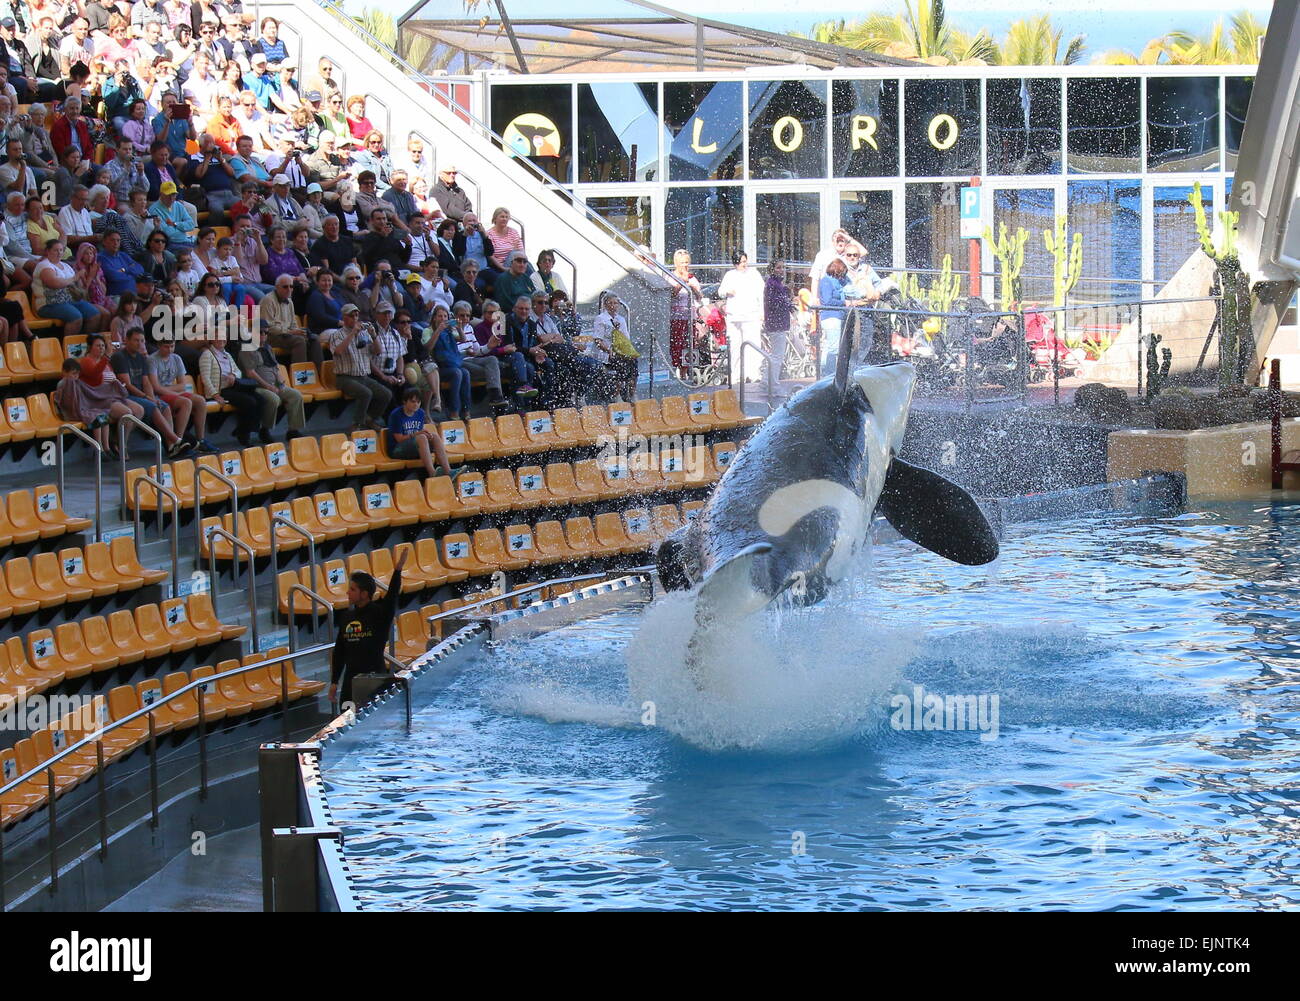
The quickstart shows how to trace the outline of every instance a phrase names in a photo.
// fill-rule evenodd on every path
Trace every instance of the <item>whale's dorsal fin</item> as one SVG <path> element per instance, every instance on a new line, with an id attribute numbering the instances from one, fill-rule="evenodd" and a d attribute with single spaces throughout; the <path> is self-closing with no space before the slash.
<path id="1" fill-rule="evenodd" d="M 998 557 L 999 549 L 997 538 L 985 516 L 969 493 L 958 485 L 938 474 L 893 457 L 876 508 L 900 534 L 917 544 L 951 561 L 966 565 L 983 565 Z"/>
<path id="2" fill-rule="evenodd" d="M 857 324 L 854 318 L 846 315 L 842 320 L 842 326 L 834 383 L 842 402 L 850 387 L 850 381 L 849 376 L 852 369 L 852 360 Z"/>

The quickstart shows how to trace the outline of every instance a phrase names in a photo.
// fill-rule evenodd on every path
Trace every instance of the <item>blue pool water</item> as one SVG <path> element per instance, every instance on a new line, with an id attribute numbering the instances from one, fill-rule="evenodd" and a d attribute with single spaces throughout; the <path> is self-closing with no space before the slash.
<path id="1" fill-rule="evenodd" d="M 1294 557 L 1300 538 L 1300 510 L 1227 506 L 1157 519 L 1115 516 L 1013 527 L 993 568 L 957 568 L 904 544 L 877 548 L 856 584 L 829 605 L 780 617 L 736 638 L 732 658 L 700 680 L 682 671 L 686 611 L 671 601 L 631 608 L 485 652 L 417 708 L 412 733 L 384 724 L 337 760 L 327 755 L 330 796 L 364 905 L 389 908 L 1136 909 L 1294 908 L 1300 901 L 1300 613 Z M 916 685 L 937 694 L 998 696 L 996 718 L 986 697 L 985 730 L 899 730 L 894 695 L 916 695 Z"/>

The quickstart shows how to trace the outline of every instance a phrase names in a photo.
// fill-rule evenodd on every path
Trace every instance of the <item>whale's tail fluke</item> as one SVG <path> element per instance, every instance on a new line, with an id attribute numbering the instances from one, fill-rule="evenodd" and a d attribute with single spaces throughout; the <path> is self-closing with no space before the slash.
<path id="1" fill-rule="evenodd" d="M 965 565 L 983 565 L 997 558 L 999 546 L 996 534 L 973 498 L 963 488 L 935 472 L 909 464 L 895 457 L 892 461 L 876 509 L 901 535 L 924 548 L 954 562 Z"/>

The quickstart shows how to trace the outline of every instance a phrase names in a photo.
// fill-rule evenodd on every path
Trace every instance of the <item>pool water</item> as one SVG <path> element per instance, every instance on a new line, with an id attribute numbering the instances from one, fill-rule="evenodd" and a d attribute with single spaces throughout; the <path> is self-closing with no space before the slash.
<path id="1" fill-rule="evenodd" d="M 337 760 L 326 756 L 331 799 L 363 905 L 387 908 L 971 909 L 1282 909 L 1300 905 L 1300 606 L 1300 573 L 1292 569 L 1300 535 L 1300 509 L 1235 505 L 1159 518 L 1118 515 L 1011 527 L 998 563 L 983 569 L 959 568 L 906 544 L 876 547 L 857 579 L 822 607 L 766 617 L 735 637 L 724 663 L 684 666 L 690 614 L 680 599 L 630 607 L 535 639 L 506 641 L 481 655 L 417 708 L 410 735 L 399 722 L 380 727 Z M 985 711 L 963 720 L 899 708 L 923 693 L 975 697 Z"/>

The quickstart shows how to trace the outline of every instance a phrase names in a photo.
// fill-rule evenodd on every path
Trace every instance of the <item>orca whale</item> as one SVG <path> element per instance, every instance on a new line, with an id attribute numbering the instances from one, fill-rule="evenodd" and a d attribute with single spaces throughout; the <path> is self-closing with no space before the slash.
<path id="1" fill-rule="evenodd" d="M 667 537 L 655 554 L 661 585 L 670 591 L 698 587 L 697 622 L 730 621 L 761 609 L 783 595 L 801 606 L 818 602 L 843 577 L 866 542 L 872 517 L 881 513 L 900 534 L 928 550 L 963 565 L 982 565 L 998 557 L 997 537 L 973 498 L 961 487 L 938 474 L 898 459 L 917 373 L 908 361 L 853 367 L 845 355 L 836 374 L 801 390 L 768 418 L 734 459 L 697 517 Z"/>

